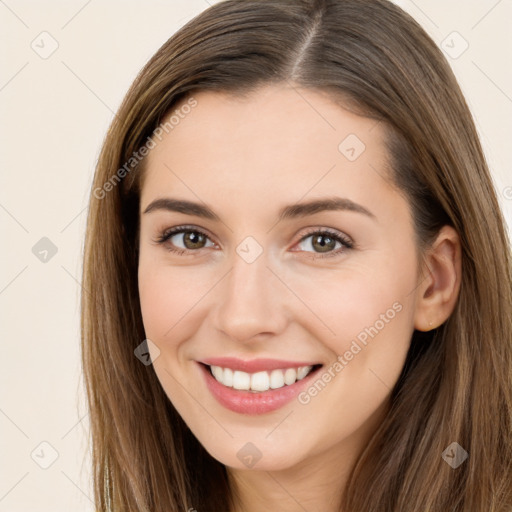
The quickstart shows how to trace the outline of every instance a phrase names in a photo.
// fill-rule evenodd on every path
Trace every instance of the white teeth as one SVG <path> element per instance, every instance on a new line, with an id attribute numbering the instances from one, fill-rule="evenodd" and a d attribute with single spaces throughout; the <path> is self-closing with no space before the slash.
<path id="1" fill-rule="evenodd" d="M 273 370 L 270 375 L 270 388 L 275 389 L 283 387 L 285 385 L 284 378 L 284 374 L 282 370 Z"/>
<path id="2" fill-rule="evenodd" d="M 262 371 L 251 375 L 251 384 L 250 388 L 254 391 L 268 391 L 270 383 L 270 379 L 269 375 L 266 371 Z"/>
<path id="3" fill-rule="evenodd" d="M 217 366 L 211 366 L 211 370 L 214 377 L 219 381 L 223 380 L 223 373 L 224 373 L 222 368 Z"/>
<path id="4" fill-rule="evenodd" d="M 297 371 L 297 380 L 300 380 L 307 376 L 307 375 L 311 369 L 312 368 L 308 366 L 306 367 L 299 367 Z"/>
<path id="5" fill-rule="evenodd" d="M 251 377 L 248 373 L 240 371 L 234 371 L 233 376 L 233 384 L 232 384 L 234 389 L 243 390 L 249 390 L 251 385 Z"/>
<path id="6" fill-rule="evenodd" d="M 215 379 L 226 387 L 232 387 L 238 390 L 248 390 L 258 392 L 268 391 L 270 389 L 279 389 L 286 385 L 290 385 L 304 378 L 309 374 L 313 367 L 308 366 L 283 370 L 278 369 L 270 372 L 263 371 L 252 374 L 245 372 L 217 366 L 211 366 L 211 371 Z"/>
<path id="7" fill-rule="evenodd" d="M 228 368 L 223 369 L 219 367 L 222 372 L 222 378 L 220 379 L 216 379 L 220 382 L 224 383 L 225 386 L 229 387 L 233 387 L 233 375 L 234 375 L 232 370 Z"/>
<path id="8" fill-rule="evenodd" d="M 286 385 L 290 385 L 297 381 L 297 371 L 294 369 L 287 369 L 284 374 L 284 380 Z"/>

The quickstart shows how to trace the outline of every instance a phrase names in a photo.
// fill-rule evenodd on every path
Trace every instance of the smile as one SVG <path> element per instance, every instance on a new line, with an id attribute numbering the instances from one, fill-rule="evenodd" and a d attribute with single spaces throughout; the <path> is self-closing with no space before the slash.
<path id="1" fill-rule="evenodd" d="M 238 390 L 246 390 L 254 392 L 264 392 L 270 389 L 277 389 L 291 385 L 307 376 L 312 370 L 314 366 L 302 366 L 297 368 L 277 369 L 270 371 L 262 371 L 255 373 L 249 373 L 242 371 L 229 368 L 223 368 L 219 366 L 209 366 L 210 370 L 213 377 L 220 383 L 225 386 Z"/>
<path id="2" fill-rule="evenodd" d="M 204 376 L 206 387 L 214 398 L 224 407 L 234 412 L 245 414 L 263 414 L 279 409 L 294 399 L 303 389 L 309 385 L 317 372 L 323 365 L 310 362 L 299 362 L 270 359 L 257 359 L 250 361 L 227 357 L 207 359 L 197 362 L 201 372 Z"/>

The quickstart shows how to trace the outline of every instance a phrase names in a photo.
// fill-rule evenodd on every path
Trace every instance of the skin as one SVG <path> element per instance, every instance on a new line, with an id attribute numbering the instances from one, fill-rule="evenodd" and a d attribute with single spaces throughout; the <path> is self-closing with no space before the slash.
<path id="1" fill-rule="evenodd" d="M 145 333 L 160 351 L 152 351 L 154 369 L 168 397 L 206 450 L 225 466 L 238 496 L 236 512 L 324 510 L 338 511 L 341 492 L 354 463 L 386 413 L 391 390 L 402 369 L 414 329 L 430 330 L 444 322 L 453 311 L 460 283 L 460 242 L 454 230 L 446 226 L 420 263 L 409 204 L 390 179 L 382 125 L 349 112 L 319 92 L 283 84 L 262 87 L 244 99 L 209 91 L 195 93 L 197 104 L 149 153 L 141 192 L 139 290 Z M 397 302 L 401 309 L 307 405 L 294 400 L 277 411 L 256 416 L 236 413 L 223 408 L 208 391 L 195 361 L 206 357 L 233 356 L 242 359 L 267 358 L 321 362 L 327 370 L 365 328 L 371 326 Z M 286 205 L 334 196 L 347 198 L 372 212 L 372 217 L 353 211 L 321 211 L 308 216 L 277 221 L 278 210 Z M 165 196 L 207 204 L 222 221 L 161 209 L 144 212 L 150 203 Z M 167 229 L 187 223 L 208 234 L 202 248 L 187 247 L 182 233 L 162 244 L 155 242 Z M 340 244 L 331 245 L 326 258 L 311 234 L 327 228 L 350 238 L 355 248 L 339 250 Z M 235 249 L 247 236 L 253 237 L 264 251 L 253 263 L 246 262 Z M 365 143 L 365 150 L 352 162 L 337 147 L 351 133 Z M 250 441 L 263 455 L 250 470 L 236 454 Z M 174 245 L 187 251 L 179 255 L 168 250 Z"/>

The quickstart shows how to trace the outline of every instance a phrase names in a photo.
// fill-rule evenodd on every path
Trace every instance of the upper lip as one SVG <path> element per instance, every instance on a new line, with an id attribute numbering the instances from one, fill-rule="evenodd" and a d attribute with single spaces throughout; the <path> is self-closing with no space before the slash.
<path id="1" fill-rule="evenodd" d="M 278 369 L 296 368 L 308 366 L 313 366 L 320 363 L 309 362 L 258 358 L 260 359 L 244 360 L 232 357 L 217 357 L 204 359 L 197 361 L 210 366 L 218 366 L 224 368 L 228 368 L 249 373 L 254 373 L 262 371 L 270 371 Z"/>

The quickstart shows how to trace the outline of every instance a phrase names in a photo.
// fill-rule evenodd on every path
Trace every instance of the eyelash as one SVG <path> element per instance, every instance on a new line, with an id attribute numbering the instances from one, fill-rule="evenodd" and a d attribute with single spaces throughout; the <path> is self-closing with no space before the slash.
<path id="1" fill-rule="evenodd" d="M 339 233 L 328 228 L 321 229 L 315 228 L 305 233 L 299 241 L 298 243 L 302 242 L 313 234 L 327 235 L 337 242 L 341 243 L 342 248 L 328 252 L 324 254 L 318 253 L 313 253 L 315 256 L 308 256 L 314 259 L 325 258 L 337 256 L 349 249 L 354 249 L 354 244 L 351 239 Z M 183 225 L 166 230 L 154 240 L 156 244 L 164 245 L 173 236 L 177 234 L 189 232 L 198 233 L 210 239 L 208 234 L 195 226 Z M 198 252 L 200 250 L 194 250 L 177 248 L 170 245 L 166 247 L 169 251 L 179 255 L 184 255 L 188 253 Z M 309 251 L 294 251 L 297 252 L 305 252 L 311 254 Z"/>

